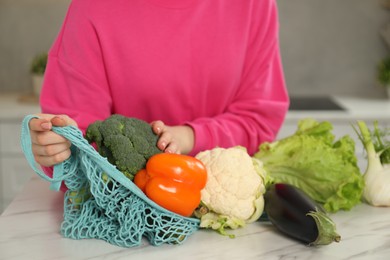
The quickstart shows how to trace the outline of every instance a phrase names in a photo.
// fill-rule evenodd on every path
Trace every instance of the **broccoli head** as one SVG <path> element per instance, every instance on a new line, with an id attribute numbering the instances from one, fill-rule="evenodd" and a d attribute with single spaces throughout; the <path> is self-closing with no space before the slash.
<path id="1" fill-rule="evenodd" d="M 134 118 L 127 117 L 117 114 L 115 114 L 104 120 L 98 120 L 90 124 L 87 129 L 85 137 L 89 143 L 95 143 L 99 154 L 106 158 L 110 163 L 114 165 L 126 176 L 132 180 L 134 176 L 140 169 L 144 168 L 148 159 L 153 155 L 161 152 L 157 147 L 158 136 L 153 132 L 151 127 L 147 122 Z"/>

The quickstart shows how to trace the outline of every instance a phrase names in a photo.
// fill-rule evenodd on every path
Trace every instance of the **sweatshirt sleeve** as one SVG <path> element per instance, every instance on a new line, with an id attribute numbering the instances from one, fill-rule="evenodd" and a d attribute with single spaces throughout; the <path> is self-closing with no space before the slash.
<path id="1" fill-rule="evenodd" d="M 111 98 L 109 94 L 109 90 L 104 67 L 103 59 L 97 33 L 87 16 L 88 12 L 86 4 L 89 1 L 83 1 L 73 0 L 70 5 L 62 27 L 56 39 L 49 52 L 48 62 L 45 73 L 43 86 L 40 98 L 40 105 L 43 113 L 58 114 L 65 114 L 72 118 L 78 123 L 78 127 L 84 132 L 89 124 L 94 121 L 99 119 L 103 119 L 109 116 L 111 112 Z M 53 177 L 53 167 L 41 167 L 48 176 Z M 64 192 L 68 189 L 63 182 L 60 188 Z"/>
<path id="2" fill-rule="evenodd" d="M 194 130 L 195 134 L 195 144 L 191 153 L 195 154 L 203 150 L 210 149 L 217 146 L 224 147 L 229 147 L 239 145 L 246 147 L 251 155 L 255 153 L 262 142 L 274 140 L 285 118 L 289 104 L 289 99 L 286 88 L 280 54 L 278 30 L 279 29 L 277 7 L 274 0 L 268 1 L 253 1 L 260 3 L 258 6 L 254 6 L 251 26 L 249 43 L 247 47 L 247 53 L 242 75 L 242 80 L 235 99 L 227 109 L 225 113 L 212 118 L 200 118 L 188 123 Z"/>
<path id="3" fill-rule="evenodd" d="M 99 43 L 99 36 L 93 25 L 88 17 L 88 3 L 91 1 L 83 1 L 73 0 L 70 5 L 60 32 L 49 52 L 49 56 L 40 101 L 41 108 L 43 113 L 62 114 L 66 114 L 75 120 L 82 131 L 92 122 L 98 119 L 102 119 L 110 115 L 111 111 L 111 98 L 104 66 L 103 56 Z"/>

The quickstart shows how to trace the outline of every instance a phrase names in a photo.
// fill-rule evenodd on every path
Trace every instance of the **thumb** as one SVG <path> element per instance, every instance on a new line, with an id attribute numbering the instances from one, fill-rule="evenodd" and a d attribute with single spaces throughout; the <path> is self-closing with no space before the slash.
<path id="1" fill-rule="evenodd" d="M 55 115 L 51 120 L 51 124 L 52 122 L 53 126 L 57 126 L 60 127 L 72 125 L 77 127 L 77 123 L 72 119 L 66 115 Z"/>
<path id="2" fill-rule="evenodd" d="M 33 118 L 29 123 L 30 130 L 35 131 L 47 131 L 51 130 L 52 125 L 50 121 L 50 119 L 44 118 Z"/>

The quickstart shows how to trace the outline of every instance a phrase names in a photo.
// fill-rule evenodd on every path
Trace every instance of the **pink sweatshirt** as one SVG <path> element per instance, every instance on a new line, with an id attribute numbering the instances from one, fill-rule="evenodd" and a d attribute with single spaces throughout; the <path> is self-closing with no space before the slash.
<path id="1" fill-rule="evenodd" d="M 41 98 L 41 105 L 43 113 L 67 114 L 78 122 L 79 127 L 83 130 L 93 121 L 105 118 L 114 113 L 142 119 L 146 121 L 161 120 L 169 125 L 187 124 L 193 128 L 195 133 L 195 146 L 191 154 L 216 147 L 245 146 L 251 154 L 255 152 L 261 142 L 273 140 L 285 117 L 289 103 L 283 74 L 279 49 L 277 10 L 276 0 L 73 0 L 59 34 L 50 51 Z"/>

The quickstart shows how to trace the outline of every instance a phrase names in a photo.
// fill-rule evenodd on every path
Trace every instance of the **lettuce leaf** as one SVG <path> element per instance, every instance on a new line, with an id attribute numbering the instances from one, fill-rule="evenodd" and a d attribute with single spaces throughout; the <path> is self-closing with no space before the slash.
<path id="1" fill-rule="evenodd" d="M 333 125 L 327 121 L 319 122 L 310 118 L 301 120 L 298 124 L 298 130 L 292 135 L 274 142 L 267 142 L 260 145 L 258 152 L 254 154 L 254 157 L 262 161 L 270 179 L 269 183 L 273 183 L 278 182 L 291 184 L 299 188 L 305 192 L 314 200 L 323 206 L 326 211 L 331 212 L 335 212 L 339 210 L 348 210 L 361 202 L 364 185 L 364 180 L 357 163 L 357 159 L 355 153 L 355 142 L 350 136 L 346 135 L 336 141 L 333 132 Z"/>

